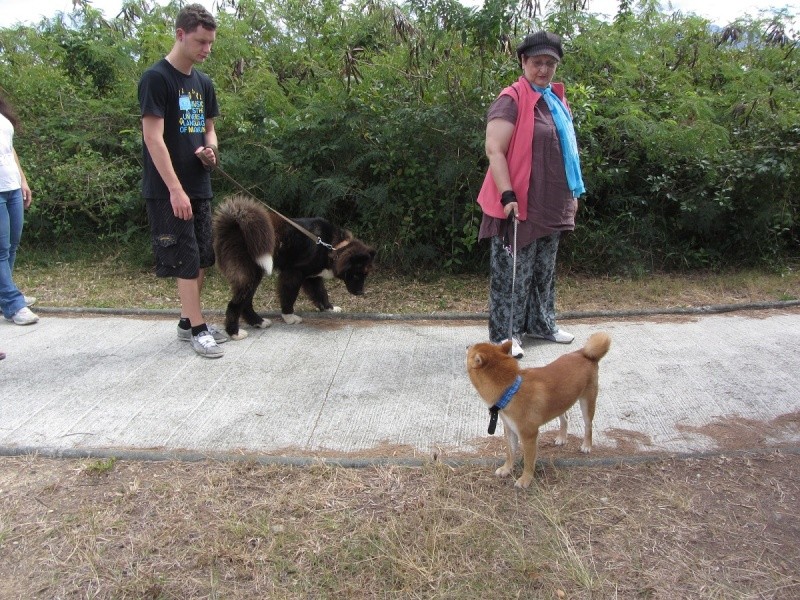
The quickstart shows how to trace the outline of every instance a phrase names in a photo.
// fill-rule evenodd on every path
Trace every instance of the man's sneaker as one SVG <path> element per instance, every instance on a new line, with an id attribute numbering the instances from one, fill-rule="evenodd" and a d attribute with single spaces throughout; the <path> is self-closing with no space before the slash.
<path id="1" fill-rule="evenodd" d="M 27 307 L 29 307 L 33 305 L 37 302 L 37 297 L 27 296 L 24 295 L 24 300 L 26 308 Z"/>
<path id="2" fill-rule="evenodd" d="M 538 339 L 543 339 L 554 342 L 564 344 L 570 344 L 574 339 L 574 335 L 561 329 L 556 329 L 556 331 L 550 334 L 544 335 L 532 333 L 526 333 L 527 336 Z"/>
<path id="3" fill-rule="evenodd" d="M 219 344 L 227 342 L 230 338 L 225 331 L 217 329 L 214 325 L 208 324 L 207 326 L 209 331 L 212 335 L 216 343 Z M 182 329 L 179 325 L 177 328 L 177 336 L 179 340 L 186 341 L 191 341 L 192 339 L 191 329 Z"/>
<path id="4" fill-rule="evenodd" d="M 517 337 L 512 337 L 511 340 L 512 344 L 511 349 L 511 356 L 518 359 L 522 358 L 524 356 L 524 352 L 522 349 L 520 342 Z M 507 339 L 502 341 L 501 344 L 508 340 Z"/>
<path id="5" fill-rule="evenodd" d="M 196 336 L 191 336 L 191 343 L 193 348 L 199 355 L 211 358 L 216 358 L 221 357 L 224 353 L 224 351 L 216 342 L 213 335 L 208 331 L 202 331 Z"/>
<path id="6" fill-rule="evenodd" d="M 29 325 L 38 322 L 39 318 L 36 314 L 31 311 L 28 307 L 23 307 L 16 312 L 12 317 L 6 319 L 18 325 Z"/>

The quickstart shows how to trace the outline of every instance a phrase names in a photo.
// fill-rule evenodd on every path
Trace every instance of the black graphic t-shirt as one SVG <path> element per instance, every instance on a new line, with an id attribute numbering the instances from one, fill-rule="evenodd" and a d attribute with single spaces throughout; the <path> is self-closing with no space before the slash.
<path id="1" fill-rule="evenodd" d="M 213 119 L 219 115 L 219 108 L 213 84 L 208 76 L 194 68 L 191 75 L 186 75 L 174 68 L 166 59 L 162 59 L 143 74 L 139 82 L 138 95 L 142 116 L 156 116 L 164 119 L 164 139 L 172 160 L 173 167 L 185 191 L 190 198 L 212 198 L 210 175 L 194 153 L 197 148 L 205 145 L 206 119 Z M 143 143 L 143 155 L 144 165 L 142 191 L 144 198 L 169 198 L 169 192 L 154 164 L 147 148 Z"/>

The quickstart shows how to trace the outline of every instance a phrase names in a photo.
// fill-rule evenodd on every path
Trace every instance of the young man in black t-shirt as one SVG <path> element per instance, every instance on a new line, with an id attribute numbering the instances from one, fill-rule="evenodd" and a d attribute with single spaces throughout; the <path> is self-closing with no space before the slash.
<path id="1" fill-rule="evenodd" d="M 201 159 L 201 154 L 212 165 L 218 162 L 217 139 L 213 119 L 220 114 L 213 84 L 208 76 L 193 68 L 208 57 L 216 37 L 216 19 L 200 4 L 191 4 L 184 7 L 177 16 L 175 42 L 167 56 L 147 70 L 140 79 L 138 93 L 142 119 L 144 147 L 143 152 L 144 166 L 142 192 L 146 202 L 157 266 L 156 276 L 176 278 L 181 307 L 178 338 L 191 342 L 196 353 L 209 358 L 221 357 L 225 351 L 217 345 L 228 340 L 226 333 L 206 324 L 202 314 L 200 297 L 206 268 L 215 262 L 211 236 L 211 188 L 210 173 Z"/>

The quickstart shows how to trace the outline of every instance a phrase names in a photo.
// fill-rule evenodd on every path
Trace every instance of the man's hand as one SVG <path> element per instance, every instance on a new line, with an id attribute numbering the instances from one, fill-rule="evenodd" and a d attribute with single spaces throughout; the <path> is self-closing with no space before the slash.
<path id="1" fill-rule="evenodd" d="M 217 154 L 218 151 L 216 146 L 212 144 L 204 147 L 198 147 L 195 152 L 195 154 L 201 161 L 206 169 L 207 170 L 212 170 L 218 165 Z"/>
<path id="2" fill-rule="evenodd" d="M 180 190 L 172 191 L 170 193 L 170 200 L 173 210 L 174 215 L 178 218 L 184 220 L 188 220 L 192 219 L 193 215 L 190 199 L 182 188 Z"/>

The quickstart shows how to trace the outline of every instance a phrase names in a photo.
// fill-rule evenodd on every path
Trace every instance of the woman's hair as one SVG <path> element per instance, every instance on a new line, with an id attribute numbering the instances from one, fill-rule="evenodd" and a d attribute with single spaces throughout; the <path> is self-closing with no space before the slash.
<path id="1" fill-rule="evenodd" d="M 6 99 L 2 93 L 0 93 L 0 113 L 8 119 L 12 124 L 15 130 L 20 129 L 20 122 L 16 112 L 11 105 Z"/>
<path id="2" fill-rule="evenodd" d="M 183 7 L 178 14 L 175 25 L 175 29 L 181 29 L 187 33 L 192 33 L 199 27 L 213 31 L 218 27 L 212 14 L 206 10 L 204 6 L 199 4 L 190 4 Z"/>

